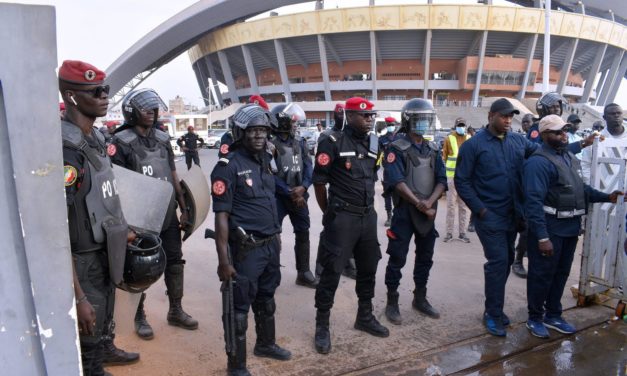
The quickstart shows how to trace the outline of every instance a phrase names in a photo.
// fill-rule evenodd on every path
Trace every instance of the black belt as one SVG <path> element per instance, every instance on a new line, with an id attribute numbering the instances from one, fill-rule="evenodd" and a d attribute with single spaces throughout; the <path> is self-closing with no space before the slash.
<path id="1" fill-rule="evenodd" d="M 330 205 L 341 210 L 346 211 L 350 213 L 362 215 L 367 215 L 372 211 L 374 207 L 373 205 L 365 206 L 359 206 L 351 204 L 343 200 L 334 197 L 330 201 Z"/>
<path id="2" fill-rule="evenodd" d="M 260 247 L 266 245 L 271 242 L 275 239 L 277 235 L 273 235 L 262 239 L 258 239 L 253 237 L 252 238 L 247 241 L 250 242 L 256 249 L 256 247 Z"/>

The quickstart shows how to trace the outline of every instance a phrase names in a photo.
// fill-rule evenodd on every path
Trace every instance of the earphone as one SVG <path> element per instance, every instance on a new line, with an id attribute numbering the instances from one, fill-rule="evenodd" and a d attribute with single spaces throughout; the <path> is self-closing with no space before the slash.
<path id="1" fill-rule="evenodd" d="M 70 96 L 70 99 L 75 106 L 77 106 L 77 103 L 73 96 Z"/>

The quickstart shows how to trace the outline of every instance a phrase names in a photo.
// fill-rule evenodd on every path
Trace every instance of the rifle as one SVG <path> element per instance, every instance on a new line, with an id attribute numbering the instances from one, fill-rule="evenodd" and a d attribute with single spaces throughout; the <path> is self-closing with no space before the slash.
<path id="1" fill-rule="evenodd" d="M 223 281 L 220 289 L 222 297 L 223 322 L 224 326 L 225 350 L 228 356 L 236 356 L 235 325 L 234 296 L 233 298 L 234 288 L 234 282 L 232 277 L 227 280 Z M 207 228 L 205 231 L 205 238 L 210 238 L 215 240 L 215 231 Z M 230 250 L 227 245 L 227 253 L 229 264 L 233 264 Z"/>

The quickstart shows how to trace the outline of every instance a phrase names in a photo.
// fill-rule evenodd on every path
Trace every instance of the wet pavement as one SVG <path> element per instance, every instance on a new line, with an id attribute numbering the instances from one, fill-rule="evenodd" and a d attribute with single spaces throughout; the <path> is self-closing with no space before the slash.
<path id="1" fill-rule="evenodd" d="M 385 306 L 385 287 L 383 279 L 387 262 L 383 199 L 377 194 L 375 204 L 379 217 L 378 235 L 383 256 L 379 264 L 374 305 L 377 318 L 391 330 L 389 338 L 377 338 L 353 329 L 357 305 L 353 281 L 342 276 L 331 315 L 332 352 L 327 355 L 319 355 L 312 346 L 315 323 L 314 290 L 295 285 L 296 272 L 294 266 L 293 231 L 288 219 L 283 223 L 282 282 L 276 293 L 277 342 L 293 352 L 293 360 L 282 362 L 252 356 L 255 337 L 253 317 L 249 314 L 248 347 L 248 367 L 253 375 L 439 375 L 448 374 L 471 375 L 625 375 L 627 324 L 620 321 L 607 324 L 614 310 L 603 306 L 574 308 L 576 302 L 567 288 L 562 299 L 566 317 L 581 330 L 568 338 L 553 332 L 550 341 L 531 337 L 524 325 L 526 318 L 526 281 L 511 274 L 507 285 L 505 311 L 512 321 L 506 339 L 487 335 L 481 321 L 483 310 L 483 253 L 476 234 L 469 233 L 470 245 L 457 240 L 445 244 L 438 238 L 428 288 L 429 301 L 441 312 L 441 319 L 433 321 L 411 308 L 413 249 L 409 253 L 400 288 L 400 308 L 404 324 L 397 326 L 389 323 L 383 313 Z M 168 326 L 165 319 L 168 305 L 163 282 L 159 281 L 147 291 L 146 314 L 156 333 L 152 341 L 143 341 L 133 334 L 134 299 L 120 292 L 116 307 L 117 334 L 116 344 L 124 350 L 141 352 L 141 362 L 130 366 L 114 367 L 107 369 L 116 376 L 224 375 L 226 366 L 221 319 L 221 300 L 216 272 L 217 260 L 213 243 L 203 239 L 203 231 L 197 231 L 183 245 L 186 260 L 184 309 L 201 322 L 198 331 L 188 331 Z M 321 225 L 321 214 L 313 197 L 309 200 L 311 215 L 311 263 L 313 267 Z M 201 165 L 208 177 L 217 159 L 217 150 L 200 150 Z M 444 235 L 446 205 L 442 199 L 435 226 Z M 567 286 L 578 284 L 580 251 L 579 250 Z M 204 225 L 213 228 L 214 216 L 210 213 Z M 381 193 L 381 185 L 377 182 L 377 191 Z"/>

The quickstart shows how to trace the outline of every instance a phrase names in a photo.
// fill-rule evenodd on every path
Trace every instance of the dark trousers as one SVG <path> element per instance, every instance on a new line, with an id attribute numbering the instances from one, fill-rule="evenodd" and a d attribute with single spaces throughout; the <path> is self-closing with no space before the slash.
<path id="1" fill-rule="evenodd" d="M 296 208 L 289 197 L 290 196 L 276 195 L 278 217 L 281 225 L 285 216 L 289 216 L 291 222 L 295 233 L 308 231 L 310 227 L 310 219 L 308 207 L 307 205 L 301 208 Z"/>
<path id="2" fill-rule="evenodd" d="M 229 241 L 229 247 L 233 251 L 234 263 L 234 267 L 237 272 L 234 285 L 234 307 L 237 312 L 247 314 L 252 303 L 264 303 L 273 298 L 277 287 L 280 285 L 281 278 L 280 267 L 280 249 L 278 237 L 277 235 L 274 240 L 265 245 L 246 251 L 243 257 L 235 244 Z"/>
<path id="3" fill-rule="evenodd" d="M 159 236 L 162 242 L 162 246 L 165 252 L 167 260 L 167 266 L 185 263 L 182 259 L 182 246 L 181 231 L 179 227 L 180 222 L 179 221 L 175 214 L 173 214 L 168 225 L 164 227 Z"/>
<path id="4" fill-rule="evenodd" d="M 200 166 L 199 160 L 199 156 L 197 151 L 191 151 L 185 153 L 185 159 L 188 170 L 191 169 L 192 161 L 193 159 L 194 164 Z"/>
<path id="5" fill-rule="evenodd" d="M 96 313 L 96 322 L 93 335 L 86 335 L 79 332 L 79 337 L 81 349 L 81 359 L 84 376 L 96 376 L 105 375 L 102 367 L 103 355 L 103 336 L 107 331 L 105 326 L 110 324 L 113 318 L 114 302 L 114 286 L 110 283 L 107 254 L 105 250 L 74 254 L 73 257 L 77 276 L 82 289 Z"/>
<path id="6" fill-rule="evenodd" d="M 377 267 L 381 254 L 377 236 L 377 213 L 373 210 L 364 215 L 355 214 L 330 206 L 323 217 L 324 234 L 321 238 L 319 260 L 323 267 L 319 283 L 316 289 L 315 300 L 315 305 L 317 309 L 325 311 L 330 310 L 333 305 L 335 293 L 339 283 L 341 273 L 350 257 L 354 257 L 356 266 L 356 285 L 355 289 L 359 300 L 371 300 L 374 296 L 375 282 Z"/>
<path id="7" fill-rule="evenodd" d="M 518 243 L 516 246 L 515 261 L 519 261 L 522 262 L 524 256 L 527 252 L 528 236 L 528 230 L 526 229 L 518 233 Z"/>
<path id="8" fill-rule="evenodd" d="M 508 230 L 496 230 L 489 226 L 487 226 L 480 220 L 476 220 L 475 225 L 477 234 L 482 244 L 485 257 L 488 261 L 484 264 L 485 292 L 485 310 L 492 318 L 500 318 L 503 313 L 505 290 L 505 286 L 510 272 L 510 268 L 514 260 L 514 244 L 516 233 L 514 229 Z"/>
<path id="9" fill-rule="evenodd" d="M 553 256 L 542 256 L 538 248 L 538 238 L 530 232 L 528 239 L 528 257 L 529 261 L 527 281 L 527 292 L 529 316 L 530 320 L 542 321 L 545 313 L 547 318 L 557 318 L 561 316 L 562 312 L 561 298 L 570 272 L 578 240 L 578 236 L 564 237 L 550 235 L 550 240 L 553 245 Z"/>
<path id="10" fill-rule="evenodd" d="M 414 281 L 416 288 L 426 287 L 433 261 L 436 232 L 434 227 L 425 237 L 420 235 L 415 231 L 408 212 L 411 209 L 406 205 L 402 205 L 395 208 L 390 229 L 388 232 L 389 241 L 387 251 L 389 258 L 385 276 L 385 283 L 389 290 L 396 290 L 399 286 L 402 275 L 401 271 L 406 262 L 411 236 L 415 236 L 414 242 L 416 247 L 416 253 L 413 274 Z"/>

